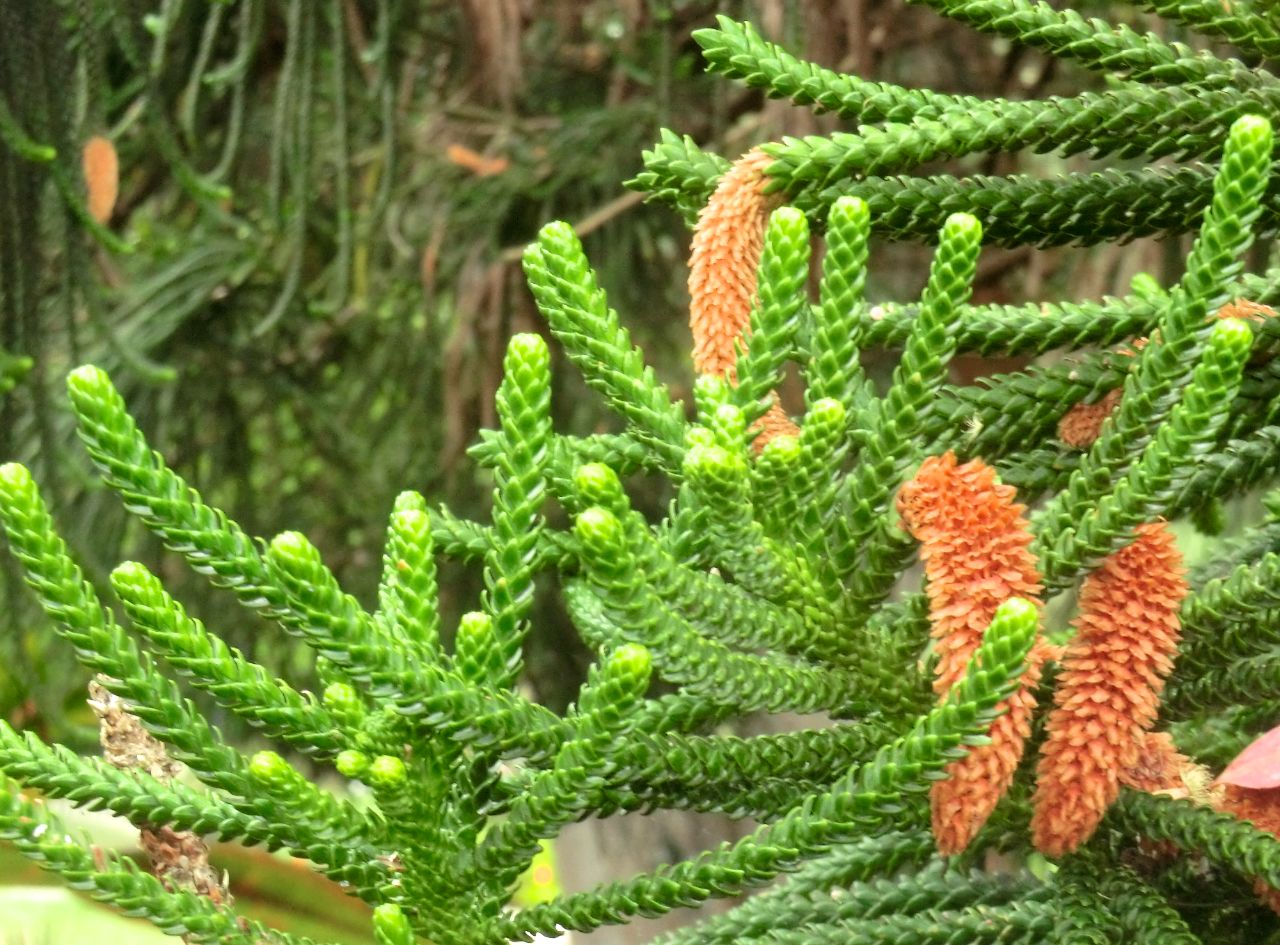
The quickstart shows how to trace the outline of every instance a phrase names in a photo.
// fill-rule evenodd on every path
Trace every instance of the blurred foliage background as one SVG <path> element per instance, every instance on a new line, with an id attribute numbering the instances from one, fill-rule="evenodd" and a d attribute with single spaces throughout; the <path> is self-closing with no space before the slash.
<path id="1" fill-rule="evenodd" d="M 622 317 L 661 375 L 683 393 L 690 384 L 684 286 L 688 231 L 677 215 L 623 186 L 664 126 L 732 158 L 762 140 L 834 129 L 834 122 L 704 74 L 690 33 L 720 13 L 754 21 L 765 36 L 822 65 L 915 87 L 1014 98 L 1073 93 L 1100 81 L 895 0 L 29 0 L 0 0 L 0 458 L 30 465 L 85 569 L 97 581 L 122 559 L 140 559 L 227 641 L 299 682 L 309 678 L 308 657 L 168 556 L 93 480 L 62 403 L 66 371 L 88 360 L 109 370 L 152 442 L 203 495 L 257 535 L 304 529 L 350 591 L 367 600 L 375 585 L 386 518 L 397 492 L 410 487 L 468 517 L 484 517 L 489 486 L 464 455 L 478 428 L 490 424 L 505 338 L 540 326 L 520 273 L 520 250 L 545 221 L 572 220 Z M 52 637 L 5 554 L 0 561 L 0 717 L 88 750 L 96 740 L 78 667 Z M 1186 249 L 1141 241 L 1122 249 L 984 252 L 979 268 L 977 301 L 1096 296 L 1123 288 L 1141 270 L 1165 280 Z M 528 662 L 538 697 L 560 705 L 582 664 L 553 597 L 544 595 Z M 919 247 L 876 246 L 871 298 L 914 297 L 925 272 Z M 558 366 L 555 405 L 561 429 L 587 433 L 608 421 L 570 368 Z M 1005 155 L 958 162 L 956 172 L 1051 174 L 1088 159 Z M 88 199 L 110 170 L 82 159 L 95 136 L 111 142 L 119 167 L 118 195 L 106 213 Z M 453 569 L 441 575 L 453 615 L 474 605 L 477 576 Z M 1144 28 L 1168 29 L 1135 5 L 1094 2 L 1074 6 Z M 953 370 L 976 377 L 1011 365 L 961 360 Z M 641 485 L 636 499 L 656 509 L 669 498 Z"/>

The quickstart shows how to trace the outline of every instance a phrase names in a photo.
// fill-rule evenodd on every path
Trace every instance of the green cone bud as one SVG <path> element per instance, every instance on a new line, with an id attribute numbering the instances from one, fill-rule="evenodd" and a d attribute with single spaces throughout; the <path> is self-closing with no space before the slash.
<path id="1" fill-rule="evenodd" d="M 362 778 L 368 769 L 371 761 L 365 753 L 351 749 L 340 752 L 335 759 L 335 768 L 346 777 L 354 779 Z"/>
<path id="2" fill-rule="evenodd" d="M 252 776 L 266 783 L 280 786 L 290 781 L 294 773 L 288 764 L 278 753 L 268 750 L 263 750 L 254 754 L 250 760 L 249 769 Z"/>
<path id="3" fill-rule="evenodd" d="M 374 758 L 369 765 L 365 778 L 372 785 L 379 788 L 389 788 L 401 785 L 407 780 L 407 769 L 403 760 L 392 756 L 381 755 Z"/>
<path id="4" fill-rule="evenodd" d="M 798 438 L 790 434 L 782 434 L 775 437 L 767 443 L 761 452 L 758 463 L 780 466 L 788 466 L 793 464 L 799 459 L 801 451 Z"/>
<path id="5" fill-rule="evenodd" d="M 610 675 L 624 675 L 647 678 L 650 674 L 652 669 L 652 660 L 650 652 L 644 645 L 629 643 L 619 647 L 611 653 L 608 659 L 608 670 Z"/>
<path id="6" fill-rule="evenodd" d="M 615 472 L 609 467 L 599 463 L 589 463 L 577 468 L 574 477 L 574 489 L 584 503 L 612 508 L 616 508 L 623 496 L 621 484 Z"/>

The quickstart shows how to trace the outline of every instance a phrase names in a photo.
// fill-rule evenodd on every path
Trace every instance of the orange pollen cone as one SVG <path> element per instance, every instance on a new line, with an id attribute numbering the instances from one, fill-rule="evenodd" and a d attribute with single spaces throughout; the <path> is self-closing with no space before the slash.
<path id="1" fill-rule="evenodd" d="M 85 180 L 87 196 L 87 206 L 89 213 L 96 222 L 104 224 L 110 219 L 118 197 L 119 171 L 117 153 L 111 141 L 101 136 L 93 136 L 86 141 L 82 151 L 82 169 Z"/>
<path id="2" fill-rule="evenodd" d="M 1143 737 L 1156 719 L 1160 691 L 1171 668 L 1179 637 L 1178 610 L 1187 591 L 1182 560 L 1173 537 L 1162 522 L 1139 525 L 1134 542 L 1109 556 L 1083 584 L 1076 636 L 1067 646 L 1038 767 L 1031 825 L 1035 847 L 1051 857 L 1070 853 L 1089 838 L 1120 790 L 1121 772 L 1131 768 L 1139 780 L 1141 752 L 1161 749 Z"/>
<path id="3" fill-rule="evenodd" d="M 920 556 L 924 564 L 937 663 L 933 690 L 942 697 L 959 680 L 1000 604 L 1015 596 L 1038 602 L 1041 586 L 1035 560 L 1028 547 L 1032 540 L 1023 507 L 1015 502 L 1015 489 L 997 482 L 994 470 L 977 458 L 960 466 L 951 452 L 926 459 L 913 479 L 901 488 L 896 503 L 904 526 L 921 544 Z M 1000 705 L 1002 712 L 989 730 L 990 744 L 974 748 L 946 768 L 949 777 L 932 785 L 931 797 L 933 830 L 939 851 L 946 856 L 961 852 L 981 828 L 1010 784 L 1024 748 L 1035 703 L 1033 694 L 1048 648 L 1040 640 L 1032 649 L 1019 689 Z"/>
<path id="4" fill-rule="evenodd" d="M 767 180 L 763 172 L 773 159 L 757 148 L 745 153 L 724 175 L 699 216 L 692 241 L 688 287 L 690 298 L 690 324 L 694 341 L 694 370 L 726 376 L 732 380 L 737 354 L 735 345 L 748 329 L 752 304 L 756 294 L 756 271 L 760 261 L 766 224 L 775 202 L 763 193 Z M 761 431 L 755 442 L 757 450 L 779 433 L 797 434 L 798 430 L 775 401 L 768 415 L 757 424 Z"/>

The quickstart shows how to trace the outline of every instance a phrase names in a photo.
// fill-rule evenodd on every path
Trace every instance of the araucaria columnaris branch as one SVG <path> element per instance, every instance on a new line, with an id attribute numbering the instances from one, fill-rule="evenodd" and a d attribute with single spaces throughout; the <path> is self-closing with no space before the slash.
<path id="1" fill-rule="evenodd" d="M 1092 404 L 1078 403 L 1065 413 L 1060 420 L 1057 428 L 1058 438 L 1068 446 L 1076 449 L 1087 450 L 1100 434 L 1103 423 L 1110 417 L 1121 398 L 1122 388 L 1117 388 L 1108 392 L 1101 400 Z M 1273 308 L 1245 299 L 1235 299 L 1220 308 L 1217 313 L 1218 319 L 1239 318 L 1257 322 L 1264 318 L 1274 317 L 1276 313 Z M 1145 337 L 1134 341 L 1134 349 L 1140 349 L 1146 342 Z"/>
<path id="2" fill-rule="evenodd" d="M 757 275 L 769 213 L 776 203 L 763 193 L 767 180 L 763 171 L 773 160 L 759 148 L 746 152 L 724 175 L 701 212 L 692 238 L 688 284 L 690 299 L 690 325 L 694 342 L 693 359 L 696 372 L 727 376 L 732 379 L 739 341 L 744 340 L 757 287 Z M 755 444 L 759 449 L 773 437 L 785 433 L 794 435 L 799 432 L 776 401 L 758 424 L 762 431 Z"/>
<path id="3" fill-rule="evenodd" d="M 1182 561 L 1173 536 L 1162 522 L 1139 525 L 1134 542 L 1109 556 L 1086 580 L 1082 589 L 1076 635 L 1066 648 L 1039 766 L 1032 822 L 1033 841 L 1039 851 L 1058 857 L 1074 850 L 1090 837 L 1120 789 L 1120 774 L 1136 762 L 1143 735 L 1156 720 L 1159 693 L 1171 668 L 1179 637 L 1179 609 L 1187 590 Z"/>
<path id="4" fill-rule="evenodd" d="M 999 605 L 1014 596 L 1037 601 L 1042 588 L 1035 560 L 1028 547 L 1032 539 L 1023 506 L 1014 502 L 1015 488 L 998 483 L 994 470 L 978 459 L 958 465 L 953 452 L 926 459 L 913 479 L 902 486 L 896 503 L 904 525 L 921 544 L 920 554 L 927 578 L 931 622 L 937 660 L 933 690 L 941 697 L 959 680 Z M 946 768 L 948 778 L 933 785 L 931 795 L 933 829 L 939 851 L 947 856 L 962 851 L 981 828 L 1010 784 L 1023 752 L 1035 703 L 1033 694 L 1046 653 L 1046 645 L 1039 640 L 1032 649 L 1020 688 L 1000 704 L 1003 711 L 990 728 L 990 744 L 974 748 Z"/>

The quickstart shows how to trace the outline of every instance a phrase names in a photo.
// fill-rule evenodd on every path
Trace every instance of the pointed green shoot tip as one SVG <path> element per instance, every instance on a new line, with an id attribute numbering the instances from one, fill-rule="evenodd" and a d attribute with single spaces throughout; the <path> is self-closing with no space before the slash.
<path id="1" fill-rule="evenodd" d="M 1272 128 L 1268 119 L 1262 115 L 1248 114 L 1240 117 L 1233 122 L 1229 131 L 1229 141 L 1233 144 L 1243 144 L 1243 139 L 1260 137 L 1268 140 L 1272 135 Z"/>
<path id="2" fill-rule="evenodd" d="M 11 489 L 22 489 L 29 488 L 33 481 L 30 471 L 22 464 L 15 462 L 10 462 L 0 465 L 0 484 Z"/>
<path id="3" fill-rule="evenodd" d="M 527 274 L 532 269 L 541 266 L 542 249 L 539 243 L 535 242 L 527 245 L 523 250 L 521 260 L 523 268 Z"/>
<path id="4" fill-rule="evenodd" d="M 700 446 L 689 449 L 686 455 L 684 465 L 686 474 L 697 477 L 732 478 L 745 471 L 745 465 L 740 455 L 729 451 L 718 445 Z"/>
<path id="5" fill-rule="evenodd" d="M 507 356 L 524 361 L 549 361 L 549 350 L 545 340 L 540 335 L 530 332 L 514 334 L 508 341 Z"/>
<path id="6" fill-rule="evenodd" d="M 269 552 L 283 557 L 306 557 L 312 553 L 313 547 L 307 538 L 298 531 L 286 531 L 275 536 L 269 544 Z"/>
<path id="7" fill-rule="evenodd" d="M 575 532 L 579 539 L 589 547 L 596 548 L 615 545 L 621 541 L 621 526 L 617 518 L 607 509 L 597 506 L 592 506 L 579 514 L 575 523 Z"/>
<path id="8" fill-rule="evenodd" d="M 397 510 L 392 513 L 393 524 L 403 530 L 422 533 L 429 533 L 430 525 L 430 514 L 425 510 L 411 509 Z"/>
<path id="9" fill-rule="evenodd" d="M 398 494 L 393 505 L 393 512 L 420 511 L 426 513 L 428 509 L 426 500 L 421 493 L 411 490 L 407 490 Z"/>
<path id="10" fill-rule="evenodd" d="M 731 453 L 723 447 L 718 445 L 711 445 L 690 450 L 686 461 L 695 465 L 704 465 L 713 466 L 724 465 L 730 461 Z"/>
<path id="11" fill-rule="evenodd" d="M 622 493 L 621 484 L 615 472 L 609 467 L 600 463 L 589 463 L 581 466 L 575 472 L 573 481 L 575 491 L 581 499 L 592 504 L 599 505 L 612 504 Z"/>
<path id="12" fill-rule="evenodd" d="M 462 614 L 459 620 L 459 630 L 468 633 L 482 633 L 491 631 L 493 623 L 491 616 L 486 613 L 478 611 L 473 611 Z"/>
<path id="13" fill-rule="evenodd" d="M 825 422 L 836 424 L 842 424 L 846 414 L 845 406 L 839 401 L 833 398 L 821 398 L 812 404 L 805 419 L 806 423 L 812 418 Z"/>
<path id="14" fill-rule="evenodd" d="M 685 454 L 684 470 L 687 476 L 706 485 L 713 481 L 725 485 L 740 479 L 746 472 L 745 462 L 740 454 L 725 449 L 718 445 L 694 447 Z"/>
<path id="15" fill-rule="evenodd" d="M 1005 601 L 998 608 L 995 615 L 1003 619 L 1023 621 L 1028 620 L 1035 620 L 1038 616 L 1038 609 L 1036 605 L 1024 598 L 1012 597 Z"/>
<path id="16" fill-rule="evenodd" d="M 854 196 L 842 196 L 834 202 L 829 212 L 828 222 L 829 226 L 852 224 L 865 224 L 869 219 L 869 206 L 862 198 Z"/>
<path id="17" fill-rule="evenodd" d="M 544 225 L 538 232 L 537 245 L 545 249 L 564 244 L 577 245 L 579 241 L 576 233 L 570 223 L 563 221 L 553 221 Z"/>
<path id="18" fill-rule="evenodd" d="M 608 658 L 607 669 L 610 675 L 625 675 L 629 677 L 647 680 L 651 672 L 652 662 L 650 651 L 642 645 L 633 643 L 627 643 L 614 650 Z"/>
<path id="19" fill-rule="evenodd" d="M 141 563 L 134 561 L 125 561 L 116 566 L 110 574 L 110 580 L 113 586 L 145 584 L 154 579 L 150 571 Z"/>
<path id="20" fill-rule="evenodd" d="M 746 422 L 744 413 L 738 406 L 731 404 L 721 404 L 716 408 L 714 415 L 717 425 L 733 433 L 745 433 L 746 427 Z"/>
<path id="21" fill-rule="evenodd" d="M 373 923 L 375 942 L 379 945 L 414 945 L 415 940 L 413 931 L 400 906 L 394 903 L 386 903 L 376 907 L 373 912 Z"/>
<path id="22" fill-rule="evenodd" d="M 362 706 L 358 693 L 349 683 L 335 682 L 326 687 L 322 696 L 323 704 L 329 709 L 347 712 L 360 710 Z"/>
<path id="23" fill-rule="evenodd" d="M 366 777 L 369 784 L 378 788 L 389 788 L 401 785 L 407 780 L 407 768 L 402 759 L 393 756 L 381 755 L 374 758 L 369 766 Z"/>
<path id="24" fill-rule="evenodd" d="M 117 565 L 111 572 L 112 577 L 119 577 L 128 580 L 133 580 L 144 579 L 150 575 L 149 571 L 144 565 L 137 561 L 127 560 Z"/>
<path id="25" fill-rule="evenodd" d="M 708 466 L 713 466 L 726 461 L 729 453 L 722 447 L 713 443 L 706 444 L 699 443 L 692 446 L 687 450 L 684 460 L 685 471 L 698 471 Z"/>
<path id="26" fill-rule="evenodd" d="M 800 444 L 798 438 L 790 434 L 780 434 L 766 444 L 760 453 L 760 461 L 779 464 L 790 464 L 798 461 L 801 454 Z"/>
<path id="27" fill-rule="evenodd" d="M 256 779 L 269 784 L 280 784 L 288 780 L 292 772 L 287 763 L 278 753 L 268 750 L 262 750 L 253 755 L 249 764 L 249 773 Z"/>
<path id="28" fill-rule="evenodd" d="M 802 211 L 794 207 L 788 206 L 782 206 L 772 212 L 770 216 L 768 225 L 770 229 L 774 229 L 788 234 L 801 235 L 807 235 L 808 229 L 807 219 Z"/>
<path id="29" fill-rule="evenodd" d="M 78 367 L 70 372 L 67 377 L 67 387 L 73 391 L 89 391 L 111 386 L 110 378 L 104 370 L 92 364 L 86 364 Z"/>
<path id="30" fill-rule="evenodd" d="M 697 447 L 708 447 L 715 445 L 715 436 L 713 432 L 706 427 L 698 426 L 692 426 L 687 429 L 684 442 L 687 450 L 691 450 Z"/>
<path id="31" fill-rule="evenodd" d="M 997 610 L 988 628 L 1005 634 L 1020 635 L 1034 632 L 1039 619 L 1039 611 L 1035 604 L 1023 598 L 1013 597 L 1002 603 Z"/>
<path id="32" fill-rule="evenodd" d="M 700 404 L 720 402 L 725 400 L 728 396 L 729 386 L 727 380 L 719 374 L 705 373 L 697 376 L 694 383 L 694 389 L 695 401 Z"/>
<path id="33" fill-rule="evenodd" d="M 1218 321 L 1210 332 L 1209 343 L 1217 347 L 1237 349 L 1245 353 L 1252 347 L 1254 336 L 1253 330 L 1245 319 L 1229 318 Z"/>
<path id="34" fill-rule="evenodd" d="M 948 216 L 943 226 L 942 238 L 948 240 L 962 238 L 967 238 L 974 241 L 980 241 L 982 234 L 982 225 L 976 217 L 968 213 L 958 212 Z"/>

